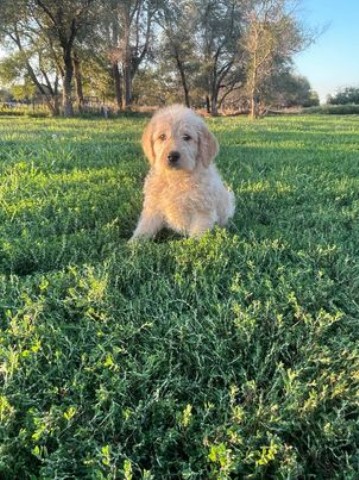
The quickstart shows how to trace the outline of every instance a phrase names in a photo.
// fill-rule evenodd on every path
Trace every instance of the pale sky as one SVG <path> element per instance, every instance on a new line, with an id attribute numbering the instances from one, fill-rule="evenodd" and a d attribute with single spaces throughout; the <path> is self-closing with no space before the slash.
<path id="1" fill-rule="evenodd" d="M 298 73 L 307 77 L 313 88 L 319 95 L 322 103 L 324 103 L 328 94 L 333 94 L 337 89 L 349 86 L 359 87 L 359 0 L 302 0 L 302 9 L 304 20 L 312 26 L 327 27 L 323 34 L 317 39 L 316 43 L 300 54 L 295 57 L 295 61 Z"/>

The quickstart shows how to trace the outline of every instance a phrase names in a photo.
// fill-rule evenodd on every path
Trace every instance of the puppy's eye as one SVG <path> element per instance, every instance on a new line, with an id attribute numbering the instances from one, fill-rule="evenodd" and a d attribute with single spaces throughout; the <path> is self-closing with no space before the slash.
<path id="1" fill-rule="evenodd" d="M 192 138 L 190 135 L 186 134 L 183 135 L 183 140 L 188 141 L 190 141 Z"/>
<path id="2" fill-rule="evenodd" d="M 159 140 L 164 141 L 165 141 L 167 137 L 166 138 L 166 134 L 162 134 L 159 136 Z"/>

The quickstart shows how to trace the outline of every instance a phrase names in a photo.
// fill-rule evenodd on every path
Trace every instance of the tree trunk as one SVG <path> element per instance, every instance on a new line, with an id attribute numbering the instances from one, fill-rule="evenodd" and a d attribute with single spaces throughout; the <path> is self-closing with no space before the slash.
<path id="1" fill-rule="evenodd" d="M 210 101 L 210 111 L 211 115 L 215 116 L 218 115 L 218 93 L 217 91 L 213 91 L 212 94 Z"/>
<path id="2" fill-rule="evenodd" d="M 52 115 L 55 116 L 59 116 L 60 114 L 60 106 L 59 97 L 57 96 L 55 96 L 54 105 L 54 107 L 52 111 Z"/>
<path id="3" fill-rule="evenodd" d="M 184 93 L 185 105 L 189 108 L 191 107 L 190 102 L 189 91 L 186 83 L 183 84 Z"/>
<path id="4" fill-rule="evenodd" d="M 175 58 L 177 67 L 180 74 L 184 95 L 185 104 L 189 109 L 190 107 L 190 103 L 189 90 L 186 79 L 183 62 L 180 59 L 177 50 L 175 52 Z"/>
<path id="5" fill-rule="evenodd" d="M 130 58 L 126 58 L 124 69 L 125 92 L 125 109 L 131 109 L 133 97 L 132 90 L 132 79 L 131 64 L 131 60 Z"/>
<path id="6" fill-rule="evenodd" d="M 258 67 L 257 54 L 255 50 L 254 54 L 253 63 L 253 71 L 251 75 L 250 94 L 251 108 L 250 117 L 255 120 L 258 116 L 258 102 L 259 100 L 257 92 L 258 92 L 258 73 L 257 71 Z"/>
<path id="7" fill-rule="evenodd" d="M 77 54 L 77 52 L 74 52 L 73 62 L 74 66 L 74 76 L 75 80 L 76 96 L 76 100 L 77 108 L 80 113 L 83 111 L 84 100 L 83 91 L 83 85 L 82 76 L 81 65 L 81 61 Z"/>
<path id="8" fill-rule="evenodd" d="M 64 67 L 63 90 L 63 109 L 65 117 L 69 117 L 73 116 L 72 93 L 72 86 L 73 68 L 73 64 L 71 56 L 71 50 L 67 49 L 64 54 Z"/>
<path id="9" fill-rule="evenodd" d="M 253 93 L 251 96 L 251 105 L 250 116 L 253 120 L 255 117 L 255 99 Z"/>
<path id="10" fill-rule="evenodd" d="M 206 95 L 206 109 L 208 114 L 212 113 L 211 112 L 211 106 L 210 99 L 208 95 Z"/>
<path id="11" fill-rule="evenodd" d="M 60 105 L 58 91 L 59 77 L 57 73 L 56 75 L 54 85 L 54 111 L 53 115 L 55 116 L 59 116 L 60 114 Z"/>
<path id="12" fill-rule="evenodd" d="M 130 110 L 132 105 L 132 58 L 130 42 L 130 33 L 131 21 L 130 16 L 128 10 L 125 15 L 124 30 L 124 36 L 123 40 L 124 44 L 124 58 L 123 71 L 124 77 L 125 97 L 125 101 L 124 106 L 126 110 Z"/>
<path id="13" fill-rule="evenodd" d="M 259 115 L 259 97 L 256 93 L 252 91 L 251 98 L 251 106 L 250 117 L 253 119 L 257 119 Z"/>
<path id="14" fill-rule="evenodd" d="M 116 103 L 118 107 L 119 110 L 121 111 L 123 107 L 122 94 L 122 80 L 120 71 L 117 62 L 114 62 L 112 66 L 112 74 L 114 82 L 115 95 Z"/>

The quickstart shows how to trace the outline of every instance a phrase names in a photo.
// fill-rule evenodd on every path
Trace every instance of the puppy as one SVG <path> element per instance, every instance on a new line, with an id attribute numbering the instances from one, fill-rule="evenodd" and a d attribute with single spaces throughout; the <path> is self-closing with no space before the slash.
<path id="1" fill-rule="evenodd" d="M 219 150 L 218 143 L 214 136 L 209 131 L 204 121 L 191 110 L 179 105 L 174 105 L 160 110 L 154 115 L 143 133 L 142 144 L 144 152 L 150 162 L 151 168 L 145 181 L 143 209 L 137 226 L 131 240 L 154 237 L 158 231 L 165 227 L 169 228 L 183 235 L 194 237 L 199 237 L 207 231 L 213 228 L 215 224 L 224 226 L 233 215 L 235 208 L 234 194 L 225 187 L 213 162 Z"/>

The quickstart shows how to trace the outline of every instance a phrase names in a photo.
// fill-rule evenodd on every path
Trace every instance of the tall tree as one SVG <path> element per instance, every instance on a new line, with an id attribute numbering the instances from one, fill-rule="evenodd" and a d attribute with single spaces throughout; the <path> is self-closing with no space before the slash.
<path id="1" fill-rule="evenodd" d="M 150 44 L 151 28 L 154 12 L 152 2 L 147 0 L 126 0 L 120 2 L 119 13 L 119 17 L 121 28 L 121 38 L 119 43 L 120 61 L 123 73 L 125 89 L 125 100 L 124 104 L 125 108 L 130 108 L 133 101 L 133 81 L 139 67 L 147 54 Z"/>
<path id="2" fill-rule="evenodd" d="M 120 0 L 110 0 L 100 4 L 99 15 L 99 21 L 97 27 L 98 38 L 97 39 L 97 45 L 93 45 L 94 50 L 97 54 L 97 62 L 102 65 L 104 69 L 112 80 L 115 100 L 118 110 L 122 110 L 123 106 L 123 76 L 120 64 L 121 58 L 121 53 L 119 49 L 121 32 L 120 17 Z"/>
<path id="3" fill-rule="evenodd" d="M 196 0 L 198 15 L 198 22 L 197 26 L 196 39 L 200 49 L 199 53 L 203 67 L 201 77 L 202 85 L 206 92 L 206 102 L 208 111 L 213 114 L 217 114 L 220 101 L 220 95 L 221 89 L 223 92 L 233 88 L 237 82 L 241 81 L 242 73 L 240 62 L 239 40 L 241 36 L 245 9 L 247 4 L 247 0 Z"/>
<path id="4" fill-rule="evenodd" d="M 62 66 L 63 104 L 64 116 L 71 116 L 73 113 L 72 96 L 72 82 L 74 74 L 74 54 L 75 40 L 84 29 L 88 26 L 92 8 L 97 0 L 59 0 L 55 2 L 52 0 L 31 0 L 31 6 L 34 19 L 41 19 L 41 24 L 50 42 L 56 42 L 60 47 L 62 54 Z"/>
<path id="5" fill-rule="evenodd" d="M 111 71 L 114 83 L 116 99 L 118 107 L 122 108 L 123 103 L 125 108 L 131 108 L 133 101 L 133 81 L 138 72 L 139 68 L 149 51 L 151 43 L 151 36 L 153 20 L 157 9 L 157 4 L 159 0 L 109 0 L 107 3 L 103 2 L 101 6 L 101 21 L 100 29 L 102 33 L 104 42 L 107 46 L 106 56 L 111 66 Z"/>
<path id="6" fill-rule="evenodd" d="M 247 88 L 251 104 L 251 118 L 259 116 L 259 104 L 263 88 L 269 78 L 285 64 L 291 61 L 292 56 L 303 48 L 308 40 L 295 16 L 294 11 L 290 9 L 291 0 L 257 0 L 247 15 L 246 30 L 241 45 L 246 55 L 246 66 Z"/>
<path id="7" fill-rule="evenodd" d="M 179 0 L 175 3 L 170 3 L 164 2 L 158 14 L 158 22 L 162 29 L 162 40 L 160 44 L 161 60 L 166 62 L 168 68 L 172 64 L 178 72 L 183 91 L 184 102 L 187 107 L 191 106 L 190 91 L 195 75 L 195 71 L 200 68 L 198 56 L 196 58 L 196 50 L 195 33 L 197 21 L 197 13 L 194 2 L 189 0 Z"/>

